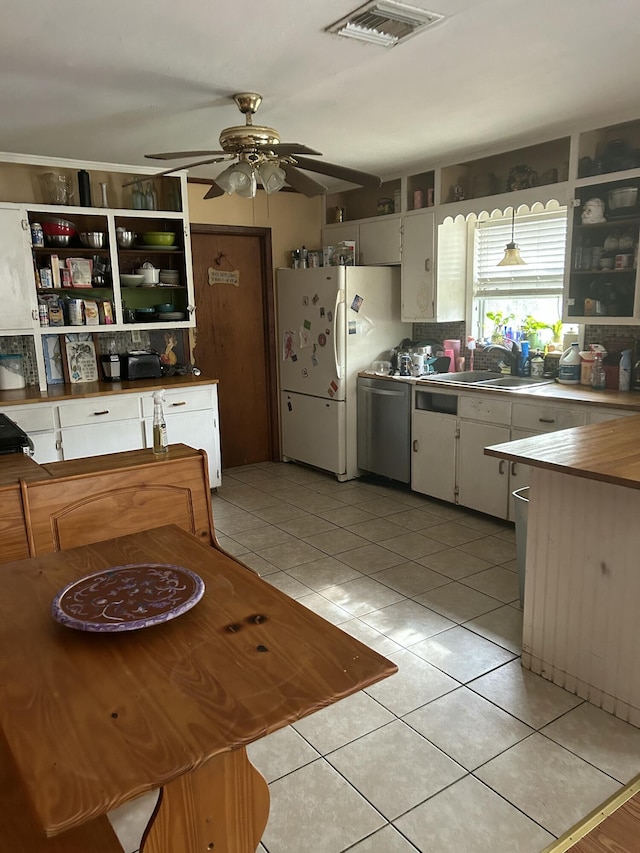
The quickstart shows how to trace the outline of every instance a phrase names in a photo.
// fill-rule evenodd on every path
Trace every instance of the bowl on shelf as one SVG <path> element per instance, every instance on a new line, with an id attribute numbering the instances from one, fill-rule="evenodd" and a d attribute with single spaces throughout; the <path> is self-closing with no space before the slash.
<path id="1" fill-rule="evenodd" d="M 116 229 L 116 237 L 119 248 L 128 248 L 132 247 L 137 236 L 135 232 L 120 227 Z"/>
<path id="2" fill-rule="evenodd" d="M 619 187 L 610 191 L 607 198 L 610 210 L 617 210 L 621 208 L 631 208 L 637 203 L 638 190 L 638 186 L 627 186 L 625 187 Z"/>
<path id="3" fill-rule="evenodd" d="M 105 243 L 105 233 L 96 231 L 97 232 L 81 232 L 79 235 L 80 241 L 82 245 L 90 248 L 99 249 L 104 247 Z"/>
<path id="4" fill-rule="evenodd" d="M 150 246 L 173 246 L 175 241 L 175 232 L 146 232 L 141 235 L 144 243 Z"/>
<path id="5" fill-rule="evenodd" d="M 163 304 L 158 304 L 154 306 L 155 311 L 160 314 L 169 313 L 174 312 L 174 305 L 171 303 L 161 303 Z"/>
<path id="6" fill-rule="evenodd" d="M 45 241 L 48 246 L 53 247 L 59 247 L 61 248 L 68 247 L 71 239 L 70 235 L 53 234 L 49 235 L 45 235 Z"/>
<path id="7" fill-rule="evenodd" d="M 141 308 L 135 308 L 135 316 L 136 322 L 152 322 L 156 321 L 157 315 L 155 309 L 151 307 L 145 307 Z"/>
<path id="8" fill-rule="evenodd" d="M 44 235 L 48 237 L 57 236 L 66 236 L 71 237 L 76 234 L 76 228 L 73 222 L 59 218 L 52 218 L 50 219 L 43 219 L 42 224 Z"/>
<path id="9" fill-rule="evenodd" d="M 601 269 L 605 270 L 609 270 L 614 268 L 614 257 L 601 257 L 599 261 L 599 265 Z"/>
<path id="10" fill-rule="evenodd" d="M 136 287 L 141 285 L 145 276 L 138 274 L 120 274 L 120 282 L 123 287 Z"/>

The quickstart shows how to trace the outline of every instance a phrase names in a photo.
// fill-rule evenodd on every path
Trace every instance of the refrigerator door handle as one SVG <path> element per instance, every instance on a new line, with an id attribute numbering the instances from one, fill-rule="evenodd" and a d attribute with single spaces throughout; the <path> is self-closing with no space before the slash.
<path id="1" fill-rule="evenodd" d="M 344 379 L 342 364 L 343 359 L 339 357 L 338 350 L 338 336 L 337 331 L 344 328 L 346 323 L 344 293 L 343 291 L 337 291 L 334 309 L 334 318 L 333 341 L 335 366 L 338 379 Z"/>

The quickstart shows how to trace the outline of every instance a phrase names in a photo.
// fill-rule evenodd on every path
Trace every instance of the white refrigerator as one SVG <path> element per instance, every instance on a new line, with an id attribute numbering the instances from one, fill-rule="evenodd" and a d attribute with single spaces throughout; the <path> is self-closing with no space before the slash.
<path id="1" fill-rule="evenodd" d="M 390 350 L 411 334 L 411 324 L 401 322 L 400 269 L 395 267 L 362 267 L 333 266 L 306 270 L 278 269 L 276 291 L 279 358 L 279 384 L 282 454 L 284 459 L 299 461 L 334 473 L 340 481 L 357 477 L 357 372 L 370 368 L 374 360 L 387 359 Z"/>

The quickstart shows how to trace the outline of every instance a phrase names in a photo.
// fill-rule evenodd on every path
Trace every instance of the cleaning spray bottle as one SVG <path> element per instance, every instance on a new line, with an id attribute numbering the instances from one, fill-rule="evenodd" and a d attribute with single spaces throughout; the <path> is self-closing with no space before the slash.
<path id="1" fill-rule="evenodd" d="M 165 396 L 165 392 L 164 389 L 153 392 L 154 409 L 153 422 L 153 453 L 160 456 L 169 452 L 166 424 L 163 408 L 163 404 Z"/>

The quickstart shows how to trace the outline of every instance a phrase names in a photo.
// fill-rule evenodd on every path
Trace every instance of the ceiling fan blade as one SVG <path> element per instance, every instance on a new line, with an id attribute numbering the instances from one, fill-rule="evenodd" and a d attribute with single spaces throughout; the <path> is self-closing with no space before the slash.
<path id="1" fill-rule="evenodd" d="M 325 194 L 327 190 L 325 186 L 306 175 L 294 166 L 287 164 L 282 164 L 281 168 L 285 171 L 287 183 L 295 189 L 309 197 L 312 197 Z"/>
<path id="2" fill-rule="evenodd" d="M 216 150 L 193 151 L 171 152 L 151 154 L 144 154 L 145 158 L 150 159 L 164 160 L 175 159 L 182 159 L 192 157 L 212 156 L 219 155 L 223 155 L 227 152 Z"/>
<path id="3" fill-rule="evenodd" d="M 256 145 L 258 151 L 273 151 L 275 154 L 286 155 L 307 154 L 321 156 L 321 152 L 316 151 L 302 144 L 296 143 L 275 143 L 275 144 Z"/>
<path id="4" fill-rule="evenodd" d="M 214 183 L 210 188 L 203 198 L 205 200 L 221 196 L 225 194 L 225 191 L 221 187 Z"/>
<path id="5" fill-rule="evenodd" d="M 372 174 L 333 164 L 322 161 L 317 161 L 301 157 L 295 156 L 296 162 L 300 168 L 344 180 L 367 187 L 377 188 L 381 186 L 382 182 L 380 177 Z"/>
<path id="6" fill-rule="evenodd" d="M 126 187 L 141 182 L 141 180 L 154 180 L 152 179 L 163 177 L 179 170 L 191 168 L 202 165 L 206 165 L 223 161 L 229 158 L 226 157 L 216 157 L 194 162 L 195 163 L 183 164 L 150 176 L 137 177 L 123 184 L 122 187 Z"/>

